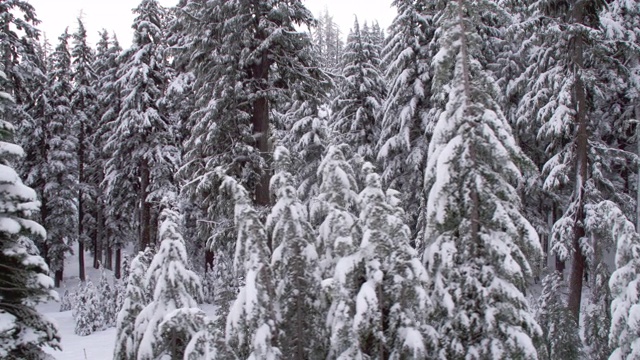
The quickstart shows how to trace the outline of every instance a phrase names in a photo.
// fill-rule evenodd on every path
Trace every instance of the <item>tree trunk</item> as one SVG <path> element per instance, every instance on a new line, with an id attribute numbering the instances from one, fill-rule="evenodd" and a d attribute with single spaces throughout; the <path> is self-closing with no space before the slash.
<path id="1" fill-rule="evenodd" d="M 212 250 L 208 249 L 205 252 L 205 274 L 209 271 L 211 271 L 213 267 L 214 263 L 214 253 Z"/>
<path id="2" fill-rule="evenodd" d="M 568 307 L 578 322 L 579 320 L 584 273 L 586 262 L 586 258 L 583 253 L 580 244 L 581 239 L 585 236 L 584 221 L 584 185 L 587 179 L 588 171 L 588 144 L 587 121 L 587 103 L 585 86 L 581 77 L 583 66 L 583 37 L 579 35 L 574 38 L 573 54 L 575 85 L 575 99 L 576 113 L 575 120 L 577 128 L 577 133 L 575 145 L 576 157 L 576 181 L 574 193 L 574 200 L 577 208 L 574 221 L 574 229 L 573 248 L 569 292 Z M 579 23 L 582 19 L 582 5 L 577 4 L 574 8 L 574 19 Z"/>
<path id="3" fill-rule="evenodd" d="M 159 211 L 156 206 L 156 208 L 151 207 L 150 212 L 150 223 L 149 227 L 150 237 L 150 243 L 154 245 L 155 248 L 159 248 L 158 243 L 160 240 L 158 237 L 158 227 L 159 215 Z"/>
<path id="4" fill-rule="evenodd" d="M 54 278 L 54 286 L 57 288 L 59 288 L 63 279 L 63 269 L 58 269 L 60 270 L 55 271 Z"/>
<path id="5" fill-rule="evenodd" d="M 151 235 L 151 204 L 147 202 L 148 190 L 150 178 L 150 173 L 148 163 L 145 159 L 142 159 L 140 165 L 140 177 L 141 181 L 139 198 L 140 218 L 140 229 L 139 250 L 144 251 L 146 247 L 150 245 Z"/>
<path id="6" fill-rule="evenodd" d="M 636 209 L 636 231 L 640 233 L 640 163 L 638 166 L 637 180 Z M 636 123 L 636 131 L 637 153 L 640 157 L 640 123 Z M 637 121 L 640 121 L 640 104 L 635 105 L 635 117 Z"/>
<path id="7" fill-rule="evenodd" d="M 115 252 L 115 268 L 114 275 L 116 279 L 120 279 L 122 275 L 121 274 L 121 250 L 119 244 Z"/>
<path id="8" fill-rule="evenodd" d="M 84 250 L 84 211 L 85 211 L 84 207 L 83 192 L 82 187 L 85 181 L 84 174 L 84 134 L 85 130 L 83 122 L 81 123 L 78 141 L 78 176 L 80 187 L 78 191 L 78 254 L 79 276 L 80 280 L 84 282 L 86 279 L 85 271 Z"/>

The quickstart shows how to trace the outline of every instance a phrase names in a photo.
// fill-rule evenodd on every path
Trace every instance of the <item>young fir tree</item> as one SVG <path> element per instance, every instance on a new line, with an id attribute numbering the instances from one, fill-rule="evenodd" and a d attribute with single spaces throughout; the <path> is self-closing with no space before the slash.
<path id="1" fill-rule="evenodd" d="M 274 248 L 271 262 L 275 284 L 275 301 L 278 305 L 278 312 L 281 319 L 279 326 L 280 347 L 283 359 L 326 359 L 327 337 L 324 330 L 325 314 L 325 307 L 322 300 L 321 276 L 316 248 L 316 242 L 314 230 L 308 220 L 308 216 L 305 206 L 298 200 L 293 183 L 293 177 L 288 171 L 291 161 L 289 151 L 283 147 L 277 147 L 274 152 L 274 163 L 277 171 L 271 179 L 271 193 L 276 195 L 277 201 L 267 219 L 266 226 Z"/>
<path id="2" fill-rule="evenodd" d="M 164 53 L 165 47 L 162 21 L 164 10 L 156 0 L 143 0 L 134 11 L 136 17 L 133 24 L 134 34 L 132 46 L 121 54 L 117 85 L 121 90 L 122 102 L 120 112 L 111 125 L 111 133 L 104 148 L 112 154 L 106 165 L 107 195 L 117 204 L 125 204 L 126 208 L 135 208 L 138 213 L 138 249 L 143 249 L 154 242 L 155 227 L 153 219 L 157 216 L 157 209 L 153 206 L 152 197 L 166 188 L 166 184 L 172 182 L 166 177 L 173 173 L 177 152 L 168 119 L 160 104 L 166 84 L 166 62 Z M 137 190 L 136 205 L 125 203 L 135 200 L 129 195 Z"/>
<path id="3" fill-rule="evenodd" d="M 73 59 L 73 67 L 72 71 L 73 89 L 70 97 L 74 124 L 77 134 L 78 192 L 77 196 L 78 208 L 78 254 L 79 276 L 81 281 L 86 280 L 84 255 L 85 245 L 91 244 L 90 240 L 95 239 L 96 221 L 95 217 L 96 179 L 96 172 L 99 171 L 95 166 L 94 160 L 96 156 L 91 136 L 95 131 L 97 123 L 96 114 L 96 105 L 95 72 L 92 66 L 94 59 L 93 50 L 88 46 L 86 30 L 81 19 L 78 19 L 78 29 L 73 35 L 73 44 L 71 52 Z M 97 268 L 97 260 L 94 247 L 94 267 Z"/>
<path id="4" fill-rule="evenodd" d="M 436 17 L 438 52 L 433 61 L 435 78 L 433 90 L 435 99 L 444 104 L 433 131 L 425 174 L 425 189 L 429 196 L 425 210 L 424 259 L 431 278 L 430 282 L 435 304 L 431 321 L 439 336 L 439 356 L 443 358 L 492 359 L 538 359 L 533 342 L 540 334 L 540 328 L 534 319 L 524 294 L 527 278 L 533 274 L 528 260 L 542 254 L 537 234 L 522 214 L 517 188 L 522 181 L 521 169 L 533 166 L 516 144 L 508 124 L 497 102 L 497 86 L 487 69 L 482 50 L 481 32 L 492 29 L 499 33 L 498 26 L 509 18 L 495 1 L 461 1 L 441 2 Z"/>
<path id="5" fill-rule="evenodd" d="M 376 157 L 376 144 L 380 134 L 380 123 L 379 119 L 382 103 L 386 95 L 386 86 L 379 69 L 380 63 L 380 50 L 372 41 L 371 34 L 367 25 L 361 29 L 356 19 L 348 37 L 342 58 L 342 74 L 343 78 L 339 83 L 338 95 L 333 104 L 334 111 L 332 125 L 332 129 L 338 135 L 336 143 L 349 143 L 353 150 L 367 161 L 374 161 Z"/>
<path id="6" fill-rule="evenodd" d="M 148 268 L 145 278 L 145 284 L 152 293 L 152 301 L 137 315 L 135 332 L 140 340 L 137 356 L 137 360 L 148 360 L 165 358 L 178 359 L 183 358 L 186 344 L 190 338 L 185 338 L 185 333 L 176 328 L 172 329 L 169 315 L 176 310 L 180 309 L 186 311 L 180 318 L 172 317 L 174 322 L 182 323 L 186 320 L 181 317 L 188 315 L 195 316 L 190 310 L 198 307 L 198 302 L 202 297 L 202 290 L 200 280 L 194 272 L 188 269 L 188 261 L 183 239 L 178 227 L 180 216 L 174 210 L 164 209 L 162 215 L 163 219 L 159 231 L 161 243 L 159 249 Z"/>
<path id="7" fill-rule="evenodd" d="M 99 299 L 100 304 L 99 307 L 103 320 L 103 328 L 108 328 L 116 326 L 116 318 L 118 314 L 116 292 L 115 286 L 111 284 L 109 277 L 104 267 L 100 267 L 100 277 L 98 285 L 96 289 Z"/>
<path id="8" fill-rule="evenodd" d="M 346 278 L 352 277 L 355 281 L 357 293 L 355 307 L 350 310 L 354 317 L 350 320 L 351 328 L 349 337 L 351 344 L 339 357 L 345 359 L 379 358 L 400 359 L 421 359 L 434 358 L 438 336 L 428 321 L 431 304 L 427 291 L 428 276 L 415 251 L 409 244 L 411 232 L 404 222 L 403 211 L 399 206 L 398 192 L 390 189 L 386 194 L 382 190 L 380 176 L 373 172 L 373 166 L 367 162 L 364 171 L 368 173 L 366 177 L 366 187 L 360 194 L 362 210 L 359 219 L 362 227 L 363 237 L 359 248 L 353 256 L 356 262 L 355 266 L 348 268 L 347 273 L 341 273 L 343 262 L 339 262 L 336 274 Z M 360 277 L 353 277 L 354 272 L 360 272 Z"/>
<path id="9" fill-rule="evenodd" d="M 42 198 L 46 200 L 46 211 L 43 215 L 44 224 L 49 229 L 48 236 L 47 255 L 51 264 L 51 268 L 55 273 L 55 283 L 58 288 L 63 279 L 64 261 L 67 253 L 71 252 L 71 244 L 78 239 L 78 203 L 77 199 L 78 183 L 77 140 L 73 124 L 73 116 L 70 99 L 72 89 L 71 78 L 71 58 L 68 48 L 68 40 L 70 36 L 66 31 L 59 38 L 59 44 L 52 55 L 51 62 L 51 70 L 48 75 L 49 80 L 51 111 L 47 116 L 48 122 L 46 129 L 47 133 L 45 145 L 47 166 L 46 177 Z"/>
<path id="10" fill-rule="evenodd" d="M 321 180 L 319 194 L 310 202 L 310 217 L 312 224 L 320 224 L 318 228 L 317 250 L 319 254 L 319 264 L 323 279 L 329 279 L 334 277 L 334 270 L 337 262 L 341 257 L 351 253 L 358 243 L 357 220 L 355 213 L 358 200 L 358 187 L 355 174 L 352 167 L 346 160 L 342 149 L 346 149 L 345 144 L 338 146 L 330 146 L 317 170 L 318 176 Z"/>
<path id="11" fill-rule="evenodd" d="M 382 68 L 386 69 L 385 77 L 387 82 L 388 93 L 382 109 L 380 135 L 377 146 L 377 158 L 382 170 L 382 178 L 385 184 L 403 193 L 410 228 L 415 232 L 421 205 L 424 201 L 422 192 L 416 190 L 423 186 L 425 163 L 433 124 L 426 122 L 431 105 L 429 101 L 432 77 L 429 66 L 433 55 L 429 44 L 433 36 L 434 27 L 432 17 L 423 13 L 433 5 L 407 0 L 396 0 L 392 3 L 397 9 L 397 15 L 389 27 L 389 40 L 383 50 Z"/>
<path id="12" fill-rule="evenodd" d="M 47 237 L 44 228 L 28 218 L 38 210 L 39 204 L 36 199 L 36 193 L 30 188 L 24 185 L 12 165 L 13 161 L 24 155 L 22 148 L 13 142 L 14 126 L 6 120 L 7 106 L 13 99 L 7 91 L 12 86 L 7 86 L 8 79 L 4 71 L 0 71 L 0 173 L 0 225 L 0 286 L 3 290 L 0 299 L 0 321 L 3 325 L 0 334 L 0 357 L 9 360 L 38 360 L 48 358 L 42 348 L 47 345 L 55 349 L 59 348 L 59 335 L 56 327 L 35 309 L 36 304 L 56 298 L 51 279 L 47 275 L 49 269 L 41 257 L 27 248 L 33 248 L 33 244 L 27 236 Z M 2 3 L 0 7 L 0 13 L 6 16 L 8 11 L 15 3 Z M 29 4 L 20 2 L 16 3 L 32 10 Z M 2 45 L 6 44 L 2 38 Z"/>
<path id="13" fill-rule="evenodd" d="M 558 271 L 552 270 L 553 271 L 542 279 L 542 291 L 538 300 L 538 310 L 536 314 L 536 319 L 542 330 L 542 336 L 537 345 L 539 359 L 543 360 L 560 359 L 575 360 L 583 358 L 579 333 L 579 327 L 574 317 L 567 307 L 565 301 L 567 288 L 565 282 Z"/>
<path id="14" fill-rule="evenodd" d="M 225 334 L 228 349 L 237 358 L 272 360 L 278 360 L 281 356 L 281 351 L 278 347 L 278 332 L 276 320 L 275 287 L 272 273 L 269 263 L 269 251 L 267 247 L 267 236 L 266 231 L 251 203 L 248 192 L 234 178 L 221 174 L 224 178 L 222 186 L 225 191 L 232 196 L 235 201 L 235 225 L 238 233 L 234 263 L 236 276 L 244 278 L 244 283 L 228 315 Z"/>
<path id="15" fill-rule="evenodd" d="M 283 137 L 283 141 L 293 152 L 292 161 L 296 169 L 296 174 L 299 184 L 297 190 L 300 200 L 306 203 L 318 194 L 320 185 L 317 170 L 325 152 L 331 141 L 331 133 L 328 125 L 328 121 L 330 110 L 325 106 L 321 106 L 316 99 L 295 104 L 291 107 L 296 109 L 289 112 L 289 114 L 293 120 L 292 124 L 286 133 Z"/>
<path id="16" fill-rule="evenodd" d="M 151 300 L 151 295 L 145 283 L 145 277 L 148 269 L 153 257 L 153 250 L 147 247 L 144 252 L 139 252 L 137 256 L 132 260 L 127 283 L 124 302 L 117 316 L 116 329 L 116 337 L 114 353 L 114 360 L 137 360 L 137 356 L 140 338 L 135 335 L 136 326 L 136 319 L 139 314 L 147 305 Z"/>

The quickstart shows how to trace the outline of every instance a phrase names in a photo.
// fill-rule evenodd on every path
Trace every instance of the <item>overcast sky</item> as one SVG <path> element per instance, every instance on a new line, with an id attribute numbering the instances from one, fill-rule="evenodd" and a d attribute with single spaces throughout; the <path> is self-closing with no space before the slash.
<path id="1" fill-rule="evenodd" d="M 122 46 L 129 47 L 132 37 L 131 25 L 134 17 L 131 10 L 139 4 L 140 0 L 30 0 L 29 2 L 34 6 L 38 17 L 42 22 L 39 27 L 46 35 L 50 43 L 55 46 L 58 37 L 68 25 L 70 33 L 74 32 L 77 27 L 76 19 L 82 12 L 91 45 L 95 45 L 98 38 L 97 32 L 104 28 L 111 32 L 115 32 Z M 377 20 L 383 28 L 387 28 L 395 15 L 395 9 L 390 6 L 392 0 L 304 0 L 304 3 L 317 17 L 326 7 L 346 37 L 353 23 L 356 14 L 360 22 Z M 174 6 L 179 0 L 158 0 L 163 6 Z"/>

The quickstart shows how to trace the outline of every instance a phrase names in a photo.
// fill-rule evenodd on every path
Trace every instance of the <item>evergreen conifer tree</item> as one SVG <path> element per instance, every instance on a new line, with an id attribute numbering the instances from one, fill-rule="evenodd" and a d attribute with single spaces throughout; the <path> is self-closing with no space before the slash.
<path id="1" fill-rule="evenodd" d="M 151 300 L 151 294 L 145 284 L 145 277 L 148 269 L 153 257 L 153 250 L 147 247 L 144 252 L 141 251 L 131 262 L 130 270 L 126 288 L 125 297 L 122 307 L 117 316 L 116 331 L 116 337 L 114 355 L 114 360 L 137 360 L 137 356 L 140 339 L 135 335 L 136 325 L 136 319 L 139 314 L 147 305 Z"/>
<path id="2" fill-rule="evenodd" d="M 94 259 L 94 267 L 97 268 L 98 260 L 95 250 L 97 243 L 95 242 L 96 218 L 95 212 L 96 208 L 95 200 L 97 196 L 96 171 L 94 160 L 97 155 L 91 138 L 96 129 L 97 121 L 95 113 L 96 107 L 95 71 L 92 67 L 94 56 L 92 49 L 88 46 L 86 30 L 81 19 L 78 19 L 78 29 L 73 35 L 73 44 L 71 54 L 73 58 L 73 70 L 72 74 L 73 86 L 70 98 L 74 121 L 74 125 L 77 135 L 77 142 L 78 186 L 77 190 L 78 222 L 78 254 L 79 276 L 81 281 L 85 281 L 85 264 L 84 257 L 85 245 L 93 243 Z"/>
<path id="3" fill-rule="evenodd" d="M 55 283 L 58 288 L 63 278 L 64 262 L 67 253 L 71 252 L 71 246 L 78 238 L 78 204 L 77 199 L 78 183 L 77 140 L 73 124 L 73 116 L 70 99 L 72 89 L 71 78 L 71 58 L 68 48 L 68 40 L 70 36 L 66 31 L 59 38 L 60 42 L 52 55 L 52 65 L 49 73 L 50 103 L 50 113 L 44 114 L 47 118 L 45 147 L 46 151 L 46 180 L 43 190 L 42 198 L 46 200 L 46 212 L 42 214 L 44 223 L 48 230 L 48 255 L 52 269 L 55 273 Z"/>
<path id="4" fill-rule="evenodd" d="M 266 226 L 274 248 L 271 262 L 275 284 L 276 300 L 282 321 L 279 325 L 280 335 L 280 347 L 283 359 L 325 359 L 327 344 L 324 328 L 325 307 L 322 300 L 321 276 L 316 248 L 316 242 L 314 230 L 309 222 L 306 209 L 297 198 L 292 176 L 288 171 L 291 161 L 288 149 L 278 146 L 274 152 L 274 163 L 277 171 L 271 179 L 271 193 L 276 195 L 277 201 L 267 219 Z"/>
<path id="5" fill-rule="evenodd" d="M 74 313 L 75 327 L 74 331 L 76 335 L 85 336 L 89 335 L 98 330 L 103 330 L 105 323 L 104 313 L 102 307 L 103 304 L 101 300 L 103 294 L 99 294 L 96 288 L 90 280 L 82 283 L 81 284 L 77 294 Z"/>
<path id="6" fill-rule="evenodd" d="M 31 250 L 34 246 L 28 236 L 47 237 L 43 227 L 28 218 L 39 209 L 35 191 L 24 185 L 11 164 L 24 154 L 22 148 L 14 143 L 14 126 L 6 120 L 8 104 L 14 99 L 7 91 L 13 87 L 7 85 L 8 79 L 4 71 L 0 71 L 0 156 L 0 225 L 0 286 L 3 290 L 0 299 L 0 321 L 3 325 L 0 334 L 0 357 L 9 360 L 38 360 L 48 358 L 42 348 L 46 345 L 58 349 L 60 339 L 56 327 L 35 309 L 36 304 L 56 298 L 51 279 L 47 276 L 48 268 L 43 259 Z M 0 12 L 4 20 L 10 8 L 16 5 L 33 10 L 29 4 L 20 1 L 0 4 Z M 0 40 L 4 51 L 7 44 L 4 38 Z"/>
<path id="7" fill-rule="evenodd" d="M 139 213 L 138 222 L 138 249 L 143 249 L 154 242 L 155 227 L 153 219 L 158 211 L 153 205 L 152 199 L 155 195 L 159 200 L 167 187 L 177 161 L 175 144 L 168 119 L 160 104 L 166 84 L 166 61 L 164 53 L 165 46 L 162 21 L 164 10 L 156 0 L 143 0 L 134 11 L 134 39 L 131 47 L 123 52 L 120 57 L 121 65 L 118 74 L 117 86 L 121 89 L 122 102 L 120 112 L 111 125 L 111 132 L 104 148 L 112 154 L 106 165 L 106 176 L 107 196 L 112 198 L 116 204 L 123 204 L 129 209 L 134 208 Z M 137 197 L 133 199 L 130 194 L 137 190 Z M 134 199 L 137 205 L 130 204 Z"/>
<path id="8" fill-rule="evenodd" d="M 275 286 L 269 262 L 269 251 L 267 247 L 267 236 L 266 231 L 251 203 L 248 193 L 234 178 L 225 175 L 222 187 L 235 199 L 235 224 L 238 233 L 234 263 L 236 276 L 244 278 L 244 283 L 228 315 L 225 334 L 227 346 L 234 356 L 241 358 L 275 360 L 281 358 L 281 352 L 278 346 L 278 331 L 276 321 Z"/>
<path id="9" fill-rule="evenodd" d="M 137 360 L 149 360 L 167 357 L 174 359 L 183 358 L 186 345 L 190 337 L 185 339 L 186 334 L 177 327 L 185 321 L 184 316 L 191 320 L 196 314 L 190 310 L 198 307 L 198 302 L 202 297 L 202 290 L 200 280 L 194 272 L 188 269 L 188 261 L 183 239 L 178 228 L 180 217 L 174 210 L 166 209 L 162 213 L 163 219 L 159 233 L 161 242 L 160 247 L 149 266 L 145 279 L 145 283 L 148 289 L 152 291 L 152 301 L 137 315 L 135 332 L 140 339 L 140 343 L 137 355 Z M 177 316 L 171 313 L 177 310 L 183 311 L 183 315 Z"/>
<path id="10" fill-rule="evenodd" d="M 522 181 L 522 169 L 534 166 L 518 147 L 497 101 L 497 84 L 486 69 L 487 63 L 482 50 L 482 32 L 492 30 L 498 33 L 508 16 L 494 1 L 460 1 L 433 4 L 439 9 L 435 15 L 438 52 L 433 60 L 434 84 L 434 97 L 442 107 L 433 131 L 425 174 L 425 189 L 428 195 L 424 217 L 426 224 L 424 231 L 424 260 L 431 278 L 430 283 L 434 298 L 434 310 L 431 321 L 439 336 L 439 356 L 445 358 L 538 359 L 533 343 L 540 334 L 540 328 L 531 314 L 524 294 L 527 278 L 534 274 L 528 261 L 542 254 L 537 233 L 523 216 L 517 187 Z"/>
<path id="11" fill-rule="evenodd" d="M 538 355 L 540 360 L 563 359 L 572 360 L 583 359 L 583 354 L 581 348 L 581 342 L 579 334 L 579 327 L 574 317 L 567 307 L 565 301 L 567 288 L 565 282 L 560 276 L 559 272 L 554 270 L 542 280 L 542 292 L 538 301 L 538 311 L 536 315 L 537 320 L 542 330 L 542 336 L 541 341 L 538 346 Z"/>
<path id="12" fill-rule="evenodd" d="M 380 134 L 380 117 L 382 102 L 386 95 L 386 85 L 379 70 L 380 60 L 380 49 L 373 44 L 370 31 L 366 25 L 361 29 L 356 18 L 350 33 L 342 56 L 343 78 L 340 82 L 338 95 L 333 104 L 335 111 L 332 128 L 338 136 L 337 143 L 347 143 L 351 145 L 354 151 L 367 161 L 374 161 L 376 157 L 375 146 Z"/>

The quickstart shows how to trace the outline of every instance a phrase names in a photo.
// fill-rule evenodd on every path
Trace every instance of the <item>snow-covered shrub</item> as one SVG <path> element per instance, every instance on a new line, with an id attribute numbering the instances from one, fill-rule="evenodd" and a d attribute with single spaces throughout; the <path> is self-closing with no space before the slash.
<path id="1" fill-rule="evenodd" d="M 105 320 L 104 320 L 101 300 L 96 288 L 91 281 L 87 281 L 78 292 L 76 300 L 76 306 L 74 314 L 75 323 L 75 334 L 82 336 L 90 335 L 93 332 L 104 329 Z"/>
<path id="2" fill-rule="evenodd" d="M 103 267 L 101 267 L 101 273 L 99 283 L 97 289 L 97 295 L 99 299 L 101 309 L 104 322 L 104 328 L 114 327 L 116 325 L 117 309 L 116 296 L 117 296 L 115 287 L 110 282 L 107 273 Z"/>
<path id="3" fill-rule="evenodd" d="M 63 312 L 71 310 L 75 307 L 75 302 L 76 304 L 75 298 L 76 294 L 75 292 L 71 292 L 67 289 L 66 288 L 63 294 L 60 299 L 60 312 Z"/>

